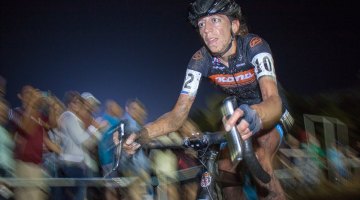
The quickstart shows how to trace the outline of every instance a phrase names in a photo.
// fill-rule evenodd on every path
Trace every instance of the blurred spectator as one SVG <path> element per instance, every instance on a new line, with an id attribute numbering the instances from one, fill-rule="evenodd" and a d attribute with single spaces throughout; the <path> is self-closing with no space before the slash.
<path id="1" fill-rule="evenodd" d="M 99 129 L 101 128 L 99 124 L 95 123 L 92 117 L 93 109 L 92 105 L 87 102 L 77 91 L 70 91 L 65 94 L 64 102 L 68 109 L 60 116 L 59 123 L 60 130 L 63 135 L 62 140 L 62 151 L 59 162 L 59 177 L 66 178 L 84 178 L 88 177 L 92 166 L 88 153 L 90 149 L 96 147 L 97 141 L 101 136 Z M 83 200 L 86 196 L 86 187 L 82 185 L 68 188 L 63 187 L 62 198 L 60 199 L 68 199 Z M 90 125 L 94 126 L 90 132 L 86 131 Z"/>
<path id="2" fill-rule="evenodd" d="M 13 157 L 13 153 L 14 143 L 12 135 L 7 131 L 6 127 L 8 120 L 8 109 L 9 111 L 8 103 L 5 99 L 6 80 L 0 75 L 0 178 L 6 178 L 13 177 L 14 173 L 15 162 Z M 6 184 L 0 181 L 0 200 L 7 199 L 13 199 L 13 193 Z"/>
<path id="3" fill-rule="evenodd" d="M 104 132 L 100 141 L 99 142 L 98 149 L 99 159 L 102 169 L 102 176 L 111 177 L 118 177 L 117 171 L 113 171 L 114 163 L 114 154 L 115 146 L 113 140 L 113 135 L 115 131 L 121 122 L 120 118 L 122 117 L 124 112 L 120 105 L 113 100 L 107 100 L 106 105 L 105 112 L 99 120 L 102 122 L 106 122 L 107 126 L 105 127 Z M 105 191 L 105 198 L 108 200 L 117 198 L 117 194 L 115 189 L 107 187 Z"/>
<path id="4" fill-rule="evenodd" d="M 166 196 L 158 196 L 159 199 L 170 199 L 174 200 L 181 199 L 179 194 L 178 187 L 177 175 L 178 165 L 178 160 L 175 154 L 172 149 L 167 148 L 163 149 L 152 149 L 149 156 L 152 162 L 152 168 L 155 173 L 157 178 L 159 182 L 159 186 L 157 187 L 158 191 L 162 191 L 157 193 L 158 195 L 162 194 L 162 192 L 166 194 Z M 172 132 L 167 135 L 160 136 L 154 139 L 158 143 L 165 145 L 169 145 L 172 146 L 177 144 L 180 145 L 182 144 L 182 139 L 180 135 L 176 132 Z"/>
<path id="5" fill-rule="evenodd" d="M 99 164 L 98 145 L 99 140 L 102 138 L 102 134 L 107 126 L 107 121 L 97 122 L 94 117 L 100 109 L 101 102 L 94 96 L 88 92 L 84 92 L 80 95 L 84 100 L 84 109 L 80 110 L 80 115 L 83 122 L 85 128 L 88 133 L 97 132 L 101 133 L 97 139 L 91 139 L 84 143 L 85 162 L 88 168 L 87 175 L 88 178 L 99 177 L 101 176 L 100 168 Z M 102 187 L 90 186 L 87 189 L 86 196 L 87 200 L 104 199 L 103 194 Z"/>
<path id="6" fill-rule="evenodd" d="M 59 130 L 59 126 L 58 121 L 61 114 L 65 111 L 65 107 L 61 101 L 54 96 L 50 96 L 52 97 L 49 97 L 50 104 L 49 113 L 49 117 L 48 128 L 49 126 L 48 136 L 51 142 L 55 145 L 57 145 L 58 150 L 55 152 L 51 151 L 45 147 L 44 146 L 43 159 L 43 165 L 46 170 L 51 177 L 57 177 L 57 157 L 58 155 L 61 151 L 60 144 L 61 146 L 61 134 Z"/>
<path id="7" fill-rule="evenodd" d="M 7 125 L 8 117 L 8 105 L 6 100 L 1 97 L 0 98 L 0 177 L 12 177 L 13 175 L 13 171 L 15 167 L 15 162 L 13 156 L 13 154 L 14 142 L 12 137 L 5 128 L 6 123 Z"/>
<path id="8" fill-rule="evenodd" d="M 6 79 L 0 75 L 0 97 L 4 97 L 6 92 Z"/>
<path id="9" fill-rule="evenodd" d="M 125 132 L 126 134 L 130 134 L 131 132 L 135 132 L 140 130 L 144 125 L 147 118 L 147 111 L 145 106 L 140 100 L 136 99 L 129 99 L 126 103 L 125 107 L 126 111 L 124 115 L 124 119 L 126 124 L 125 128 Z"/>
<path id="10" fill-rule="evenodd" d="M 152 162 L 153 171 L 155 172 L 157 177 L 159 181 L 159 190 L 163 192 L 165 191 L 167 195 L 165 196 L 169 199 L 195 200 L 197 197 L 199 182 L 199 177 L 195 177 L 189 180 L 179 181 L 182 177 L 178 177 L 177 170 L 185 170 L 196 166 L 200 164 L 197 159 L 197 152 L 192 149 L 180 149 L 177 148 L 173 149 L 157 149 L 151 150 L 150 155 Z M 158 143 L 160 143 L 166 146 L 167 145 L 173 146 L 182 145 L 184 138 L 188 137 L 192 137 L 195 135 L 201 134 L 201 132 L 197 125 L 189 118 L 180 129 L 176 132 L 169 133 L 168 135 L 161 136 L 154 139 Z"/>
<path id="11" fill-rule="evenodd" d="M 199 165 L 198 156 L 196 151 L 192 149 L 188 149 L 184 150 L 174 150 L 175 154 L 177 155 L 178 163 L 178 169 L 181 170 L 187 169 Z M 195 177 L 195 178 L 181 182 L 180 183 L 180 190 L 182 191 L 180 194 L 180 199 L 188 200 L 192 200 L 196 199 L 198 190 L 199 188 L 199 177 Z M 195 122 L 190 119 L 188 119 L 179 130 L 179 132 L 182 138 L 190 137 L 197 133 L 201 133 L 200 129 Z"/>
<path id="12" fill-rule="evenodd" d="M 192 179 L 179 182 L 178 178 L 183 178 L 177 175 L 178 170 L 184 170 L 198 165 L 197 156 L 197 152 L 192 149 L 185 149 L 187 150 L 176 148 L 172 149 L 168 148 L 162 149 L 152 149 L 149 156 L 152 162 L 152 168 L 156 175 L 160 185 L 157 187 L 158 195 L 162 194 L 166 194 L 166 196 L 158 196 L 159 199 L 165 198 L 174 200 L 178 199 L 191 200 L 196 199 L 198 190 L 199 180 L 197 176 Z M 161 144 L 165 146 L 182 146 L 184 138 L 194 136 L 192 135 L 200 133 L 200 130 L 192 120 L 188 119 L 180 129 L 176 132 L 172 132 L 166 135 L 160 136 L 154 139 L 153 139 L 155 144 Z"/>
<path id="13" fill-rule="evenodd" d="M 99 120 L 101 121 L 105 121 L 107 124 L 107 126 L 100 141 L 98 147 L 99 159 L 102 169 L 103 173 L 103 177 L 104 176 L 111 172 L 112 168 L 113 168 L 114 152 L 114 148 L 115 146 L 113 141 L 113 137 L 114 131 L 119 124 L 120 124 L 121 120 L 120 120 L 123 115 L 124 112 L 120 105 L 113 100 L 108 100 L 106 103 L 106 108 L 105 112 Z M 109 177 L 112 177 L 111 173 Z"/>
<path id="14" fill-rule="evenodd" d="M 81 95 L 82 98 L 85 99 L 92 113 L 95 113 L 99 111 L 101 103 L 97 98 L 90 93 L 88 92 L 83 92 Z"/>
<path id="15" fill-rule="evenodd" d="M 58 178 L 58 155 L 60 154 L 61 150 L 60 146 L 61 144 L 61 138 L 62 136 L 60 131 L 59 130 L 59 126 L 58 121 L 61 114 L 65 111 L 65 107 L 61 101 L 56 97 L 52 95 L 50 96 L 49 97 L 49 120 L 48 125 L 49 127 L 48 136 L 52 143 L 53 143 L 58 146 L 56 147 L 59 149 L 58 152 L 54 152 L 49 150 L 45 147 L 44 146 L 43 159 L 43 166 L 44 168 L 47 172 L 48 176 L 54 178 Z M 50 192 L 49 199 L 52 200 L 60 200 L 60 194 L 61 191 L 59 187 L 50 187 Z"/>
<path id="16" fill-rule="evenodd" d="M 294 160 L 295 163 L 299 168 L 301 172 L 302 178 L 302 182 L 303 186 L 307 187 L 312 190 L 313 186 L 319 185 L 324 178 L 323 168 L 325 167 L 324 162 L 324 158 L 325 154 L 319 143 L 318 139 L 311 134 L 308 134 L 308 143 L 300 143 L 300 147 L 307 153 L 308 157 L 300 157 Z"/>
<path id="17" fill-rule="evenodd" d="M 40 91 L 28 85 L 27 85 L 22 88 L 21 93 L 17 95 L 21 100 L 23 106 L 10 110 L 9 115 L 9 119 L 11 123 L 10 129 L 16 133 L 15 138 L 15 148 L 16 168 L 15 173 L 18 178 L 42 178 L 45 176 L 41 166 L 42 162 L 43 144 L 45 144 L 48 149 L 55 152 L 59 150 L 49 139 L 47 135 L 47 123 L 48 119 L 47 112 L 48 103 Z M 41 200 L 46 198 L 47 187 L 46 187 L 45 183 L 39 183 L 38 187 L 19 187 L 15 189 L 15 199 L 34 199 Z"/>
<path id="18" fill-rule="evenodd" d="M 336 142 L 333 142 L 330 148 L 327 149 L 327 156 L 329 160 L 330 168 L 330 170 L 333 170 L 335 177 L 334 176 L 336 182 L 343 183 L 348 179 L 348 172 L 345 163 L 345 156 L 339 144 L 336 144 Z"/>
<path id="19" fill-rule="evenodd" d="M 147 196 L 153 195 L 152 188 L 150 180 L 150 162 L 146 154 L 143 149 L 139 149 L 135 154 L 130 157 L 124 152 L 121 158 L 120 173 L 126 176 L 138 176 L 139 180 L 135 182 L 128 187 L 128 194 L 130 198 L 135 200 L 139 199 L 143 199 Z M 140 130 L 145 123 L 147 116 L 147 111 L 145 106 L 140 100 L 136 99 L 131 99 L 126 102 L 124 118 L 125 128 L 125 134 L 129 135 Z"/>
<path id="20" fill-rule="evenodd" d="M 349 174 L 350 172 L 352 176 L 351 177 L 352 180 L 357 180 L 359 178 L 360 158 L 356 156 L 356 151 L 353 149 L 349 147 L 346 151 L 345 155 L 346 157 L 346 166 L 349 170 Z"/>
<path id="21" fill-rule="evenodd" d="M 95 120 L 94 116 L 99 110 L 101 102 L 90 93 L 88 92 L 83 92 L 81 95 L 84 101 L 83 104 L 84 108 L 80 110 L 79 114 L 82 121 L 83 121 L 85 130 L 89 133 L 103 133 L 104 129 L 107 125 L 107 121 L 103 121 L 101 124 Z M 102 135 L 99 134 L 95 140 L 89 140 L 83 144 L 85 145 L 83 149 L 85 153 L 85 164 L 89 167 L 88 174 L 89 177 L 96 177 L 100 176 L 99 170 L 98 147 L 97 145 L 99 140 L 101 139 Z"/>

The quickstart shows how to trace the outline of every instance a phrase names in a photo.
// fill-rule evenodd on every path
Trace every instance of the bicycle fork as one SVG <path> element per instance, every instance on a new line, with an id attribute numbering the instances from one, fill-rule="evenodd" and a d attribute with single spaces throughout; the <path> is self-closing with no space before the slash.
<path id="1" fill-rule="evenodd" d="M 216 200 L 221 199 L 218 195 L 222 193 L 217 192 L 216 177 L 218 173 L 217 174 L 216 160 L 218 153 L 218 151 L 210 150 L 211 151 L 207 151 L 204 157 L 202 164 L 205 166 L 202 175 L 201 179 L 199 192 L 197 200 Z"/>

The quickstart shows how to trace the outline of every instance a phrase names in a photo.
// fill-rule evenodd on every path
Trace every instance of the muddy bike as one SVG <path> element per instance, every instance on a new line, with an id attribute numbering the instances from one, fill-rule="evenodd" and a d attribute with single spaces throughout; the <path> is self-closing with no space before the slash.
<path id="1" fill-rule="evenodd" d="M 238 186 L 243 185 L 243 181 L 233 174 L 227 173 L 223 171 L 218 170 L 217 162 L 219 155 L 220 145 L 228 141 L 224 137 L 226 133 L 222 132 L 206 132 L 202 134 L 194 133 L 192 137 L 186 137 L 180 145 L 178 143 L 170 144 L 172 143 L 163 144 L 158 141 L 153 141 L 144 146 L 144 148 L 151 149 L 186 149 L 191 148 L 197 152 L 197 158 L 200 164 L 197 168 L 197 173 L 195 174 L 199 181 L 199 189 L 197 193 L 197 199 L 200 200 L 204 199 L 209 200 L 219 200 L 223 199 L 222 187 Z M 180 177 L 180 174 L 178 177 L 179 180 L 183 180 L 185 179 Z"/>
<path id="2" fill-rule="evenodd" d="M 235 167 L 243 160 L 247 168 L 253 176 L 264 183 L 270 182 L 270 175 L 266 172 L 264 170 L 258 161 L 252 147 L 252 142 L 251 138 L 243 141 L 235 126 L 229 132 L 225 133 L 217 132 L 219 133 L 206 133 L 200 137 L 196 136 L 189 138 L 185 138 L 183 146 L 192 148 L 198 151 L 198 158 L 203 167 L 200 184 L 200 188 L 197 199 L 204 199 L 208 200 L 219 199 L 223 199 L 221 187 L 224 186 L 239 186 L 243 182 L 232 175 L 226 174 L 227 172 L 219 171 L 217 167 L 217 160 L 219 152 L 219 145 L 226 142 L 229 149 L 231 161 Z M 231 96 L 224 99 L 222 109 L 223 115 L 227 118 L 233 114 L 234 110 L 237 106 L 237 102 L 235 97 Z M 225 179 L 221 177 L 226 177 Z"/>
<path id="3" fill-rule="evenodd" d="M 220 188 L 223 186 L 237 186 L 242 184 L 241 181 L 234 177 L 227 176 L 226 180 L 220 178 L 226 175 L 219 171 L 217 167 L 217 162 L 219 151 L 219 147 L 221 143 L 227 143 L 230 153 L 231 160 L 234 166 L 236 166 L 242 161 L 253 176 L 264 183 L 268 183 L 270 181 L 270 177 L 268 173 L 264 171 L 257 159 L 252 147 L 252 142 L 251 138 L 243 141 L 235 126 L 228 132 L 218 132 L 214 133 L 206 132 L 201 135 L 195 134 L 191 137 L 188 137 L 184 139 L 182 144 L 167 144 L 165 145 L 157 141 L 153 141 L 143 146 L 142 148 L 151 149 L 180 149 L 193 148 L 197 153 L 199 162 L 201 163 L 200 170 L 201 174 L 200 185 L 197 197 L 197 199 L 207 199 L 211 200 L 216 199 L 224 199 Z M 235 97 L 228 97 L 223 102 L 222 112 L 225 117 L 229 117 L 237 106 Z M 124 135 L 122 130 L 120 133 L 120 142 L 116 150 L 116 156 L 117 158 L 114 166 L 113 171 L 117 170 L 119 166 L 119 162 L 122 152 L 122 144 L 124 140 Z"/>

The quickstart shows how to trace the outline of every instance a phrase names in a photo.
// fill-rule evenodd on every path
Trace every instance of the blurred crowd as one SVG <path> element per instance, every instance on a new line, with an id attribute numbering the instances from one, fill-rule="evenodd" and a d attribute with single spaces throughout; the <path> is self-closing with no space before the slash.
<path id="1" fill-rule="evenodd" d="M 1 189 L 0 199 L 34 199 L 38 200 L 47 199 L 61 200 L 68 199 L 80 200 L 89 199 L 153 199 L 156 192 L 152 176 L 163 177 L 158 179 L 157 185 L 168 185 L 161 190 L 174 199 L 195 199 L 197 185 L 195 180 L 182 183 L 170 181 L 176 179 L 176 170 L 189 168 L 197 165 L 196 154 L 190 150 L 153 149 L 153 150 L 142 149 L 132 156 L 128 156 L 124 150 L 118 159 L 117 154 L 119 140 L 134 132 L 139 131 L 146 122 L 147 116 L 147 108 L 138 98 L 128 99 L 123 108 L 119 103 L 112 99 L 101 102 L 91 92 L 67 91 L 62 98 L 30 85 L 24 85 L 17 95 L 21 102 L 21 106 L 11 108 L 5 97 L 5 84 L 1 86 L 0 109 L 0 175 L 4 180 L 8 178 L 27 179 L 37 180 L 36 185 L 29 185 L 25 187 L 8 187 L 10 195 Z M 46 182 L 47 178 L 92 179 L 100 178 L 109 179 L 119 177 L 138 177 L 125 188 L 114 187 L 105 184 L 99 187 L 82 184 L 73 184 L 66 187 L 59 182 L 58 188 L 54 183 L 49 186 Z M 174 143 L 181 144 L 185 136 L 199 130 L 190 119 L 180 130 L 158 139 L 162 143 Z M 4 186 L 5 182 L 0 182 L 0 186 Z M 103 112 L 101 104 L 105 108 Z M 187 191 L 185 194 L 179 191 Z"/>
<path id="2" fill-rule="evenodd" d="M 294 190 L 298 196 L 300 190 L 301 192 L 308 191 L 316 192 L 315 188 L 328 189 L 329 184 L 336 186 L 354 184 L 359 188 L 360 168 L 360 153 L 359 155 L 360 141 L 356 142 L 357 146 L 351 147 L 338 141 L 334 138 L 331 139 L 332 142 L 327 142 L 324 137 L 317 134 L 307 132 L 302 128 L 296 125 L 294 129 L 294 134 L 288 134 L 281 146 L 277 158 L 278 172 L 283 172 L 280 180 L 282 184 L 287 191 Z M 326 191 L 330 193 L 335 191 Z"/>
<path id="3" fill-rule="evenodd" d="M 174 149 L 142 149 L 132 156 L 128 156 L 124 151 L 117 160 L 118 143 L 120 139 L 140 130 L 147 120 L 147 108 L 138 98 L 130 99 L 122 106 L 112 98 L 101 103 L 91 92 L 67 91 L 62 98 L 30 85 L 24 85 L 18 95 L 22 105 L 12 108 L 5 98 L 5 80 L 1 79 L 0 89 L 0 178 L 34 179 L 38 180 L 36 185 L 23 187 L 8 188 L 8 193 L 2 189 L 4 184 L 0 182 L 0 199 L 34 199 L 38 200 L 49 199 L 59 200 L 68 199 L 80 200 L 89 199 L 153 199 L 161 191 L 167 195 L 166 199 L 196 199 L 199 183 L 198 177 L 184 181 L 178 181 L 176 171 L 187 169 L 199 165 L 196 152 L 192 150 Z M 359 176 L 360 161 L 358 152 L 335 141 L 332 146 L 324 149 L 320 143 L 319 139 L 313 135 L 306 134 L 306 140 L 302 139 L 305 131 L 297 127 L 295 135 L 287 135 L 281 149 L 301 150 L 292 154 L 280 150 L 278 154 L 278 169 L 285 169 L 291 174 L 291 178 L 279 178 L 285 189 L 294 188 L 301 186 L 311 188 L 326 180 L 330 180 L 339 184 L 344 184 Z M 100 178 L 109 179 L 119 177 L 138 177 L 126 187 L 121 188 L 108 185 L 96 187 L 79 184 L 68 186 L 52 184 L 48 186 L 45 178 L 60 178 L 89 179 Z M 181 144 L 184 138 L 202 130 L 189 118 L 181 129 L 168 135 L 157 138 L 158 142 L 165 144 Z M 254 187 L 252 183 L 248 183 L 246 187 L 249 195 Z M 153 176 L 157 177 L 157 187 L 154 187 Z"/>

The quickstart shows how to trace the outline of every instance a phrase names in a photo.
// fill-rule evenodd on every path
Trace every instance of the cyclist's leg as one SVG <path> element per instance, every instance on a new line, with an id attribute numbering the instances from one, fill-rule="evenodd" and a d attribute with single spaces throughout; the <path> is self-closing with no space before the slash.
<path id="1" fill-rule="evenodd" d="M 269 183 L 265 184 L 257 180 L 257 182 L 259 185 L 258 189 L 259 197 L 265 199 L 286 199 L 285 194 L 278 180 L 274 174 L 274 170 L 272 164 L 272 160 L 278 149 L 280 142 L 281 137 L 279 133 L 275 127 L 271 130 L 263 133 L 257 137 L 257 141 L 256 154 L 260 163 L 265 171 L 271 176 L 271 180 Z"/>
<path id="2" fill-rule="evenodd" d="M 229 180 L 238 178 L 239 183 L 240 181 L 241 183 L 240 179 L 239 174 L 236 173 L 237 169 L 233 169 L 233 166 L 229 156 L 229 153 L 227 148 L 225 148 L 225 149 L 221 151 L 220 159 L 218 160 L 218 164 L 219 174 L 221 175 L 220 179 Z M 245 199 L 245 197 L 243 193 L 242 186 L 224 186 L 222 190 L 223 190 L 224 199 L 229 200 L 234 200 Z M 237 181 L 237 180 L 234 180 L 234 182 Z"/>

